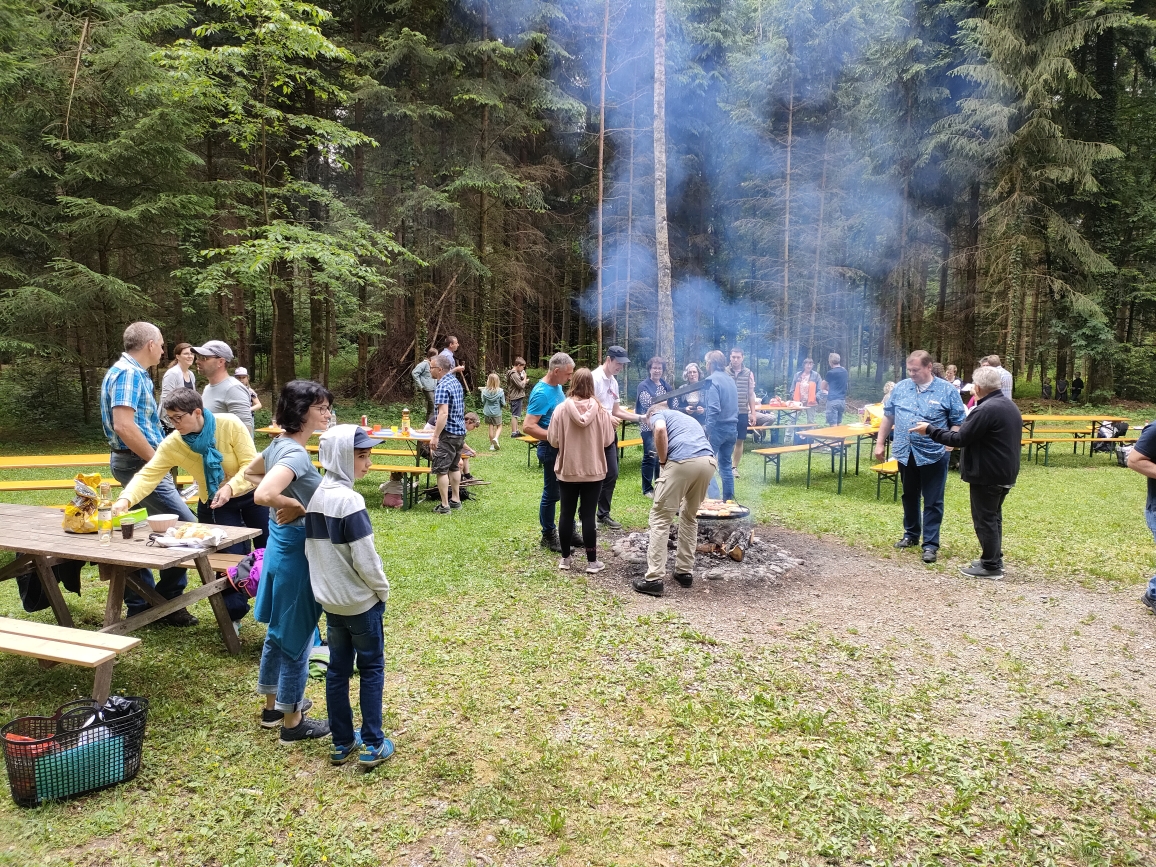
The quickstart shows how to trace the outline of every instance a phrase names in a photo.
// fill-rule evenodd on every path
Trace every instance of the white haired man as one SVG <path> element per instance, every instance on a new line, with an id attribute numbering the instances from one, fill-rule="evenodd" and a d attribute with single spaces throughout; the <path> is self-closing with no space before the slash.
<path id="1" fill-rule="evenodd" d="M 961 479 L 970 485 L 970 501 L 973 524 L 981 549 L 981 558 L 959 570 L 967 577 L 997 579 L 1003 578 L 1002 539 L 1002 504 L 1018 476 L 1021 454 L 1022 418 L 1018 408 L 1002 391 L 1000 369 L 989 366 L 974 370 L 972 381 L 977 402 L 958 430 L 948 430 L 923 421 L 910 429 L 946 446 L 963 448 L 960 464 Z"/>

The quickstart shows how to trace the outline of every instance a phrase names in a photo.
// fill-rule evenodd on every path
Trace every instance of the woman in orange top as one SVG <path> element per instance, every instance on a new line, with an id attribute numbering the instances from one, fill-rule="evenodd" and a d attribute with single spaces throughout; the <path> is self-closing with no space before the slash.
<path id="1" fill-rule="evenodd" d="M 814 422 L 820 378 L 819 374 L 814 370 L 814 361 L 810 358 L 806 358 L 803 363 L 803 368 L 796 377 L 792 399 L 806 407 L 806 415 L 808 424 Z"/>

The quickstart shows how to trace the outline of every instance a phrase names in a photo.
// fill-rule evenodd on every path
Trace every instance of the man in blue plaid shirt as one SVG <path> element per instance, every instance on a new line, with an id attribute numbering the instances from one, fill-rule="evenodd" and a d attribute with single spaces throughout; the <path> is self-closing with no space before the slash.
<path id="1" fill-rule="evenodd" d="M 461 384 L 452 374 L 453 362 L 443 354 L 430 359 L 431 373 L 437 383 L 434 395 L 436 417 L 435 426 L 429 445 L 431 454 L 431 470 L 436 476 L 441 502 L 434 510 L 436 514 L 447 514 L 452 510 L 461 508 L 460 492 L 459 488 L 461 475 L 459 464 L 467 430 L 465 425 L 464 394 Z"/>
<path id="2" fill-rule="evenodd" d="M 156 326 L 147 322 L 134 322 L 124 332 L 124 353 L 108 370 L 102 383 L 100 400 L 102 425 L 111 449 L 110 464 L 112 475 L 126 487 L 133 477 L 151 458 L 164 436 L 154 392 L 154 384 L 146 369 L 157 365 L 164 354 L 163 336 Z M 171 477 L 165 477 L 153 492 L 140 502 L 149 514 L 176 514 L 184 521 L 195 522 L 195 517 L 178 493 Z M 177 567 L 160 571 L 160 584 L 155 584 L 150 570 L 139 570 L 139 579 L 145 586 L 154 587 L 165 599 L 173 599 L 183 594 L 187 581 L 186 569 Z M 124 597 L 130 617 L 149 608 L 149 602 L 127 588 Z M 177 626 L 193 626 L 199 621 L 185 609 L 180 609 L 160 621 Z"/>

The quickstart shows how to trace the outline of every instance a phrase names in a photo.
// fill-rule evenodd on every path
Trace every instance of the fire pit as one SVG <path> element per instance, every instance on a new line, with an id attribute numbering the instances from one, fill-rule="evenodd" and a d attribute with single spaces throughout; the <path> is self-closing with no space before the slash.
<path id="1" fill-rule="evenodd" d="M 698 542 L 695 553 L 726 556 L 737 562 L 741 562 L 751 541 L 752 531 L 749 509 L 732 501 L 708 500 L 702 502 L 698 511 Z M 678 523 L 672 526 L 668 547 L 676 548 Z"/>

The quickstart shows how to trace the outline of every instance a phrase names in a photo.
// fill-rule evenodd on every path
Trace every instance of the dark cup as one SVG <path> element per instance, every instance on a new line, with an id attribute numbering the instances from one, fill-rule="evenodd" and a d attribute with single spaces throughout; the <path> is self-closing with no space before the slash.
<path id="1" fill-rule="evenodd" d="M 133 539 L 135 527 L 135 519 L 122 519 L 121 523 L 122 539 L 127 540 Z"/>

